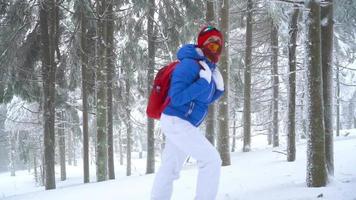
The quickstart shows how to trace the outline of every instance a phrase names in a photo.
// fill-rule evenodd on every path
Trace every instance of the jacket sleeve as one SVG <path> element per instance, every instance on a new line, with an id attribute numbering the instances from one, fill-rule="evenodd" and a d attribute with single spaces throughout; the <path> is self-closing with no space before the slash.
<path id="1" fill-rule="evenodd" d="M 177 66 L 172 75 L 171 83 L 170 88 L 168 96 L 172 99 L 170 103 L 174 106 L 180 106 L 185 104 L 193 100 L 206 91 L 209 87 L 209 83 L 204 79 L 199 77 L 200 66 L 195 60 L 191 59 L 183 59 Z"/>
<path id="2" fill-rule="evenodd" d="M 216 90 L 214 94 L 210 103 L 212 103 L 221 97 L 224 93 L 224 91 L 218 90 Z"/>

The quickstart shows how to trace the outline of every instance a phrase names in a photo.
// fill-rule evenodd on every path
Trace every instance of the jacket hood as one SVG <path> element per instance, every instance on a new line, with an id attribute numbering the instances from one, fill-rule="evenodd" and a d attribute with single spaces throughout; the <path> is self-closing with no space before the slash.
<path id="1" fill-rule="evenodd" d="M 178 60 L 182 61 L 182 60 L 187 58 L 189 59 L 193 59 L 198 61 L 200 60 L 204 60 L 212 70 L 216 68 L 215 67 L 216 65 L 208 60 L 204 55 L 201 49 L 196 46 L 197 45 L 191 44 L 186 44 L 181 47 L 177 53 L 177 56 Z"/>

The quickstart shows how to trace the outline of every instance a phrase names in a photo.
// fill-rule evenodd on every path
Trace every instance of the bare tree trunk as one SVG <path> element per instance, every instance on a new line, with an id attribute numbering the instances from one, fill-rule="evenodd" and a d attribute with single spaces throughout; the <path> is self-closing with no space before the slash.
<path id="1" fill-rule="evenodd" d="M 229 16 L 230 0 L 223 0 L 219 12 L 220 19 L 219 21 L 221 32 L 223 33 L 224 39 L 225 44 L 221 55 L 220 64 L 221 74 L 225 82 L 224 89 L 225 90 L 224 94 L 219 102 L 219 110 L 218 117 L 219 129 L 217 145 L 220 156 L 222 160 L 222 166 L 226 166 L 231 165 L 230 153 L 229 144 L 229 119 L 230 121 L 229 114 L 229 76 L 230 72 L 229 65 Z"/>
<path id="2" fill-rule="evenodd" d="M 306 100 L 305 95 L 305 89 L 303 89 L 302 96 L 300 101 L 301 107 L 302 118 L 301 120 L 302 128 L 302 132 L 301 137 L 302 139 L 306 139 L 307 131 L 307 121 L 305 117 L 305 112 L 306 108 L 305 104 Z"/>
<path id="3" fill-rule="evenodd" d="M 154 26 L 153 24 L 154 20 L 155 4 L 155 0 L 149 0 L 149 10 L 147 27 L 148 45 L 148 65 L 147 78 L 148 76 L 147 82 L 148 80 L 147 89 L 147 95 L 148 93 L 148 96 L 152 86 L 154 73 L 155 55 L 155 47 Z M 146 174 L 154 173 L 155 169 L 155 155 L 154 142 L 155 144 L 154 131 L 155 125 L 153 119 L 147 118 L 147 157 L 146 170 Z"/>
<path id="4" fill-rule="evenodd" d="M 268 132 L 267 139 L 268 145 L 271 145 L 272 143 L 272 132 L 273 124 L 271 123 L 270 122 L 268 128 Z M 271 101 L 271 104 L 269 106 L 269 113 L 271 117 L 272 115 L 273 101 Z"/>
<path id="5" fill-rule="evenodd" d="M 309 87 L 308 93 L 309 99 L 308 124 L 309 132 L 307 154 L 307 187 L 318 187 L 325 186 L 327 182 L 327 177 L 325 155 L 325 136 L 324 121 L 323 98 L 322 77 L 321 56 L 320 11 L 320 2 L 317 0 L 306 0 L 305 5 L 308 12 L 306 20 L 307 27 L 306 58 L 307 76 Z"/>
<path id="6" fill-rule="evenodd" d="M 73 165 L 76 166 L 77 166 L 76 151 L 77 147 L 76 149 L 77 145 L 77 133 L 75 132 L 73 132 L 73 138 L 72 142 L 73 148 L 73 153 L 72 151 L 73 155 Z"/>
<path id="7" fill-rule="evenodd" d="M 88 90 L 89 88 L 88 83 L 87 68 L 88 60 L 87 53 L 88 55 L 87 46 L 87 33 L 86 35 L 87 27 L 87 19 L 86 14 L 84 9 L 84 5 L 82 5 L 81 10 L 81 31 L 80 35 L 81 43 L 81 51 L 82 71 L 82 89 L 83 123 L 83 170 L 84 174 L 83 175 L 84 183 L 89 183 L 90 179 L 89 172 L 89 142 L 88 121 Z"/>
<path id="8" fill-rule="evenodd" d="M 113 86 L 112 81 L 113 83 L 114 65 L 114 23 L 113 6 L 113 2 L 108 2 L 107 27 L 106 25 L 107 33 L 106 39 L 107 41 L 106 43 L 107 47 L 106 51 L 107 63 L 107 126 L 108 142 L 107 140 L 108 146 L 108 175 L 109 179 L 115 179 L 114 159 L 113 144 L 113 103 L 112 90 Z"/>
<path id="9" fill-rule="evenodd" d="M 243 152 L 249 152 L 251 147 L 251 75 L 252 53 L 252 14 L 253 4 L 252 0 L 248 0 L 247 4 L 247 8 L 246 31 L 246 43 L 245 58 L 244 81 L 244 104 L 243 115 L 244 129 Z"/>
<path id="10" fill-rule="evenodd" d="M 38 168 L 37 164 L 38 166 L 37 161 L 37 155 L 34 151 L 33 162 L 34 174 L 35 182 L 38 183 L 39 181 L 38 173 L 38 169 L 36 168 Z"/>
<path id="11" fill-rule="evenodd" d="M 298 25 L 299 9 L 297 5 L 294 5 L 293 12 L 291 15 L 290 27 L 289 30 L 290 38 L 288 48 L 289 46 L 289 85 L 288 108 L 288 120 L 287 155 L 287 161 L 292 162 L 290 161 L 295 161 L 296 155 L 296 144 L 295 139 L 296 141 L 295 126 L 295 118 L 296 96 L 296 43 L 298 31 Z"/>
<path id="12" fill-rule="evenodd" d="M 67 138 L 67 142 L 68 146 L 67 151 L 68 159 L 67 157 L 68 163 L 68 165 L 71 165 L 69 166 L 73 165 L 73 148 L 74 148 L 72 144 L 72 140 L 73 134 L 71 130 L 68 130 Z"/>
<path id="13" fill-rule="evenodd" d="M 208 111 L 208 115 L 206 121 L 206 137 L 209 141 L 211 144 L 215 146 L 215 130 L 216 112 L 216 108 L 215 104 L 213 104 L 209 106 Z M 207 0 L 206 3 L 207 8 L 206 11 L 206 20 L 208 24 L 213 24 L 215 20 L 214 11 L 214 1 Z"/>
<path id="14" fill-rule="evenodd" d="M 64 111 L 62 110 L 60 111 L 59 112 L 59 119 L 60 119 L 58 131 L 58 135 L 59 139 L 58 143 L 59 149 L 60 162 L 61 180 L 62 181 L 66 180 L 66 160 L 65 153 L 66 155 L 65 146 L 65 137 L 64 120 L 65 120 L 64 115 Z"/>
<path id="15" fill-rule="evenodd" d="M 279 132 L 278 115 L 279 111 L 278 104 L 279 86 L 278 67 L 278 25 L 274 23 L 272 19 L 271 26 L 271 45 L 272 55 L 271 59 L 272 71 L 272 87 L 273 93 L 272 102 L 273 100 L 272 109 L 272 122 L 273 126 L 272 129 L 273 147 L 278 147 L 279 145 Z"/>
<path id="16" fill-rule="evenodd" d="M 237 130 L 236 123 L 236 114 L 234 111 L 233 126 L 233 134 L 232 141 L 233 139 L 232 143 L 232 147 L 231 152 L 235 152 L 236 146 L 236 128 Z"/>
<path id="17" fill-rule="evenodd" d="M 55 48 L 55 24 L 57 24 L 53 16 L 48 14 L 49 10 L 55 10 L 55 0 L 48 0 L 41 2 L 40 9 L 40 19 L 42 59 L 42 67 L 43 89 L 43 101 L 44 135 L 44 161 L 45 183 L 45 190 L 56 188 L 55 177 L 55 131 L 54 127 L 55 115 L 55 84 L 56 64 L 54 60 Z"/>
<path id="18" fill-rule="evenodd" d="M 119 139 L 119 155 L 120 159 L 119 157 L 120 161 L 119 160 L 121 166 L 122 164 L 123 166 L 124 161 L 123 163 L 123 156 L 124 158 L 123 153 L 122 138 L 122 133 L 120 129 L 119 131 L 119 137 L 118 135 Z"/>
<path id="19" fill-rule="evenodd" d="M 9 162 L 10 174 L 11 176 L 15 176 L 16 166 L 15 168 L 16 162 L 16 139 L 17 131 L 10 131 L 10 135 L 9 139 L 10 143 Z"/>
<path id="20" fill-rule="evenodd" d="M 40 175 L 41 173 L 40 181 L 40 185 L 43 186 L 45 185 L 45 168 L 44 170 L 45 166 L 44 155 L 45 154 L 41 155 L 41 159 L 42 163 L 40 166 Z"/>
<path id="21" fill-rule="evenodd" d="M 126 88 L 125 94 L 126 98 L 126 104 L 125 108 L 126 112 L 126 119 L 127 133 L 126 158 L 127 158 L 126 175 L 129 176 L 131 175 L 131 146 L 132 128 L 131 119 L 130 117 L 131 113 L 131 109 L 129 105 L 130 97 L 130 90 L 131 86 L 130 84 L 130 80 L 129 76 L 131 75 L 126 74 L 125 82 Z M 131 72 L 126 72 L 129 73 Z"/>
<path id="22" fill-rule="evenodd" d="M 106 113 L 106 87 L 105 80 L 106 82 L 105 70 L 105 46 L 104 42 L 105 38 L 105 29 L 106 7 L 106 0 L 97 0 L 97 22 L 97 60 L 98 58 L 97 65 L 96 73 L 97 79 L 97 108 L 96 112 L 97 122 L 97 143 L 96 164 L 96 168 L 97 180 L 98 182 L 107 180 L 107 134 L 106 129 L 107 131 L 106 122 L 107 124 Z"/>
<path id="23" fill-rule="evenodd" d="M 338 60 L 337 55 L 338 54 L 336 51 L 336 103 L 336 135 L 337 137 L 340 136 L 340 81 L 339 77 L 340 73 L 340 69 Z M 337 40 L 333 41 L 335 42 L 336 46 L 335 50 L 338 51 Z"/>
<path id="24" fill-rule="evenodd" d="M 322 67 L 323 89 L 324 111 L 325 137 L 325 144 L 326 162 L 329 175 L 334 175 L 333 137 L 333 22 L 333 0 L 325 0 L 326 5 L 321 7 L 321 19 L 327 20 L 326 24 L 322 24 L 321 28 L 322 56 Z"/>
<path id="25" fill-rule="evenodd" d="M 353 127 L 354 109 L 355 111 L 355 103 L 353 102 L 355 98 L 354 98 L 356 95 L 356 90 L 353 94 L 353 95 L 349 101 L 348 105 L 347 116 L 347 127 L 348 129 L 352 129 Z"/>

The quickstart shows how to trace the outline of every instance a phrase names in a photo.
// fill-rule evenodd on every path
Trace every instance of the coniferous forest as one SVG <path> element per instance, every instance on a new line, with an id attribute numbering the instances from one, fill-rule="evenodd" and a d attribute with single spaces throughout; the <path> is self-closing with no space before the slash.
<path id="1" fill-rule="evenodd" d="M 80 171 L 80 180 L 77 184 L 107 181 L 113 179 L 119 182 L 125 176 L 150 176 L 158 170 L 165 141 L 159 121 L 147 117 L 146 108 L 154 78 L 159 69 L 177 59 L 176 53 L 181 46 L 188 43 L 196 44 L 199 31 L 204 25 L 213 25 L 223 33 L 224 46 L 218 66 L 224 80 L 224 95 L 214 104 L 210 106 L 208 115 L 200 128 L 210 143 L 216 147 L 222 160 L 222 169 L 241 166 L 239 162 L 233 162 L 235 157 L 254 155 L 259 149 L 266 149 L 286 163 L 297 163 L 300 154 L 305 155 L 302 187 L 329 187 L 338 177 L 338 159 L 334 142 L 341 140 L 352 140 L 356 135 L 356 74 L 356 1 L 346 0 L 140 0 L 0 0 L 0 175 L 19 176 L 17 172 L 26 171 L 32 178 L 32 183 L 43 190 L 56 189 L 59 183 L 71 180 L 71 169 Z M 347 183 L 355 185 L 356 169 Z M 356 198 L 354 193 L 339 199 Z M 2 190 L 0 183 L 0 196 L 7 197 Z M 195 162 L 188 158 L 188 166 Z M 299 149 L 305 143 L 305 152 Z M 221 182 L 220 188 L 226 188 Z"/>

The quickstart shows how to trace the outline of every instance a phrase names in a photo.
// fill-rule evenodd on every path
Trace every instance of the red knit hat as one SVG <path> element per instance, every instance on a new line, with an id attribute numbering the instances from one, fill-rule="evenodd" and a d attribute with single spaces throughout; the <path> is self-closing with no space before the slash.
<path id="1" fill-rule="evenodd" d="M 209 39 L 209 37 L 214 36 L 216 36 L 220 38 L 221 40 L 221 45 L 223 42 L 223 37 L 220 31 L 214 27 L 209 25 L 202 28 L 198 35 L 198 44 L 197 42 L 198 47 L 202 47 L 205 41 Z"/>

